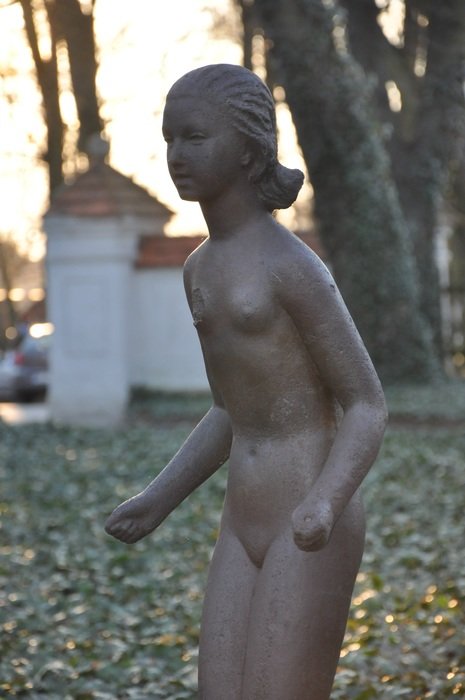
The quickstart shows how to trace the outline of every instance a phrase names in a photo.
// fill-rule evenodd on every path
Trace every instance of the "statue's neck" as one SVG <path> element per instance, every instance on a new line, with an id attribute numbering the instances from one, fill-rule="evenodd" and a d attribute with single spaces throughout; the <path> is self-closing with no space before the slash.
<path id="1" fill-rule="evenodd" d="M 211 200 L 207 202 L 201 202 L 200 204 L 208 229 L 211 240 L 234 237 L 238 235 L 243 231 L 248 230 L 270 216 L 271 216 L 253 192 L 253 196 L 247 193 L 243 196 L 237 196 L 237 193 L 232 193 L 232 197 L 223 197 L 217 200 Z"/>

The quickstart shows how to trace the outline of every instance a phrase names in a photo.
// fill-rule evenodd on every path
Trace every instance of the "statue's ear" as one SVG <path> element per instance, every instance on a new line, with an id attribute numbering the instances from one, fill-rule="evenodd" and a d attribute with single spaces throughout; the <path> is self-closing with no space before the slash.
<path id="1" fill-rule="evenodd" d="M 248 171 L 249 180 L 252 182 L 258 182 L 261 178 L 267 167 L 267 159 L 265 149 L 258 144 L 253 144 L 246 149 L 241 159 L 241 162 Z"/>
<path id="2" fill-rule="evenodd" d="M 241 165 L 245 168 L 249 167 L 253 160 L 253 154 L 250 148 L 246 147 L 243 152 L 241 156 L 240 161 Z"/>

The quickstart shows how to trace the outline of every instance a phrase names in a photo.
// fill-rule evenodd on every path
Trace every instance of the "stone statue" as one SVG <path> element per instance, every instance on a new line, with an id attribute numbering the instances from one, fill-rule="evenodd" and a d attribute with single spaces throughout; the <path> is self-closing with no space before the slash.
<path id="1" fill-rule="evenodd" d="M 362 341 L 327 268 L 306 245 L 274 219 L 273 210 L 291 205 L 303 181 L 302 172 L 284 167 L 277 160 L 276 118 L 272 96 L 263 82 L 251 72 L 237 65 L 217 64 L 195 69 L 179 79 L 168 93 L 163 122 L 169 171 L 182 200 L 199 201 L 210 235 L 187 259 L 184 272 L 186 293 L 203 352 L 213 398 L 211 408 L 164 470 L 139 494 L 117 507 L 106 522 L 107 533 L 130 544 L 154 531 L 176 506 L 229 459 L 229 474 L 219 537 L 213 554 L 202 615 L 199 658 L 199 697 L 204 700 L 327 700 L 330 695 L 345 629 L 352 592 L 364 545 L 364 516 L 359 487 L 379 451 L 386 422 L 385 402 L 380 383 Z"/>

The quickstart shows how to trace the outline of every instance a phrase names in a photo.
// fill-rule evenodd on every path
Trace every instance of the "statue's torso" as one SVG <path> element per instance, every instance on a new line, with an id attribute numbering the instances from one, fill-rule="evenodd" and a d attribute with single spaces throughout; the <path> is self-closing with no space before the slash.
<path id="1" fill-rule="evenodd" d="M 227 260 L 228 247 L 213 249 L 202 250 L 190 277 L 190 293 L 193 321 L 198 332 L 211 380 L 223 400 L 233 427 L 233 441 L 229 464 L 229 476 L 224 516 L 249 544 L 249 548 L 260 548 L 284 527 L 290 527 L 292 512 L 306 496 L 324 464 L 335 435 L 337 420 L 336 402 L 323 385 L 317 369 L 288 312 L 279 302 L 267 253 L 251 246 L 240 255 L 234 250 L 234 265 Z"/>

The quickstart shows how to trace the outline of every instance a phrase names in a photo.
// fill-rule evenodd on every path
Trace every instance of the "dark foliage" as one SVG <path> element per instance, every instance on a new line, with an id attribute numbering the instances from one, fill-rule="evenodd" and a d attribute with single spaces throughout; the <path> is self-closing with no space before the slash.
<path id="1" fill-rule="evenodd" d="M 0 698 L 19 697 L 31 700 L 195 700 L 196 660 L 200 611 L 209 558 L 217 533 L 226 475 L 223 469 L 181 505 L 155 535 L 129 548 L 111 539 L 103 531 L 104 520 L 115 504 L 143 487 L 167 462 L 206 405 L 206 400 L 162 397 L 139 399 L 132 409 L 130 423 L 124 431 L 75 430 L 36 425 L 13 428 L 0 424 L 0 630 Z M 390 429 L 381 455 L 364 486 L 368 523 L 366 552 L 358 580 L 333 700 L 356 700 L 401 698 L 446 700 L 461 696 L 465 687 L 465 665 L 463 535 L 463 494 L 465 486 L 465 443 L 464 430 L 407 428 Z M 413 389 L 404 412 L 439 426 L 438 419 L 430 409 L 438 390 L 424 391 L 416 411 Z M 435 410 L 460 404 L 463 387 L 445 388 Z M 404 391 L 392 393 L 392 403 L 399 411 L 404 406 Z"/>

